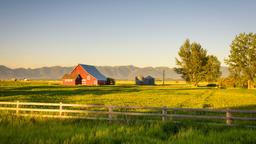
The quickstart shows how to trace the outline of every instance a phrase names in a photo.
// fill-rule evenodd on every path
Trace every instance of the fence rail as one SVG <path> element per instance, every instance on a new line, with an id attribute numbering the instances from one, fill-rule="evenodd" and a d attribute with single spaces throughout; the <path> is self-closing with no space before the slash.
<path id="1" fill-rule="evenodd" d="M 171 119 L 185 119 L 216 120 L 224 120 L 227 125 L 233 125 L 234 120 L 243 121 L 256 121 L 256 110 L 243 110 L 219 109 L 221 110 L 215 109 L 209 109 L 187 108 L 181 108 L 159 107 L 153 107 L 131 106 L 116 106 L 94 105 L 72 104 L 66 104 L 61 102 L 59 103 L 49 103 L 27 102 L 18 102 L 20 101 L 12 102 L 6 102 L 0 101 L 0 111 L 10 111 L 15 112 L 16 115 L 21 116 L 38 116 L 42 117 L 63 118 L 70 118 L 93 119 L 118 120 L 118 116 L 133 116 L 156 117 L 164 121 Z M 248 116 L 240 116 L 244 114 L 251 114 Z M 99 117 L 99 115 L 103 115 L 106 117 Z M 204 113 L 202 114 L 199 115 L 198 113 Z M 79 115 L 74 115 L 75 114 L 81 114 Z M 72 113 L 73 115 L 68 115 Z M 237 116 L 232 116 L 236 114 Z M 210 114 L 215 113 L 217 114 Z"/>

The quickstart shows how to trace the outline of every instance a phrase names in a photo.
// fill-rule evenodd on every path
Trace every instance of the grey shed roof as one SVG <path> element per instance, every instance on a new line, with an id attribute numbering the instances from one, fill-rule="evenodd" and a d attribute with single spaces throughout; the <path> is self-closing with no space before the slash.
<path id="1" fill-rule="evenodd" d="M 149 75 L 150 76 L 145 77 L 145 79 L 154 79 L 154 77 L 153 77 Z"/>
<path id="2" fill-rule="evenodd" d="M 83 67 L 84 71 L 85 70 L 94 77 L 98 80 L 104 80 L 105 81 L 107 79 L 104 75 L 99 72 L 95 66 L 88 65 L 82 64 L 78 64 Z"/>

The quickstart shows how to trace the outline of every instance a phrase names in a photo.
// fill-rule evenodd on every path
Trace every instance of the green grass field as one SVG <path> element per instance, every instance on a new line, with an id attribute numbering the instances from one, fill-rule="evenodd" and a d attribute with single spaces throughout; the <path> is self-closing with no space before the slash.
<path id="1" fill-rule="evenodd" d="M 197 123 L 186 121 L 180 121 L 180 123 L 156 121 L 145 121 L 117 122 L 80 120 L 66 120 L 39 118 L 16 117 L 11 115 L 7 115 L 1 112 L 0 119 L 0 143 L 33 143 L 104 143 L 143 143 L 181 143 L 179 144 L 187 143 L 198 144 L 196 143 L 208 144 L 235 143 L 239 144 L 250 143 L 256 143 L 256 129 L 244 127 L 230 127 L 204 123 Z M 242 109 L 256 109 L 256 90 L 238 89 L 223 89 L 202 87 L 196 88 L 182 82 L 168 82 L 166 86 L 159 85 L 155 86 L 135 86 L 132 82 L 118 81 L 116 86 L 98 86 L 94 87 L 84 86 L 63 86 L 55 81 L 10 82 L 6 81 L 0 81 L 0 101 L 5 101 L 42 102 L 58 102 L 69 103 L 92 104 L 117 105 L 124 106 L 163 106 L 176 107 L 199 108 L 208 108 L 221 109 L 225 108 Z"/>
<path id="2" fill-rule="evenodd" d="M 119 123 L 121 122 L 110 123 L 106 121 L 74 120 L 43 119 L 6 116 L 1 115 L 0 120 L 0 143 L 7 144 L 5 143 L 44 144 L 57 144 L 62 143 L 66 144 L 70 143 L 101 144 L 118 144 L 122 143 L 159 144 L 173 143 L 178 144 L 243 144 L 252 144 L 256 142 L 256 128 L 236 127 L 232 127 L 213 125 L 203 124 L 197 125 L 193 123 L 185 122 L 187 123 L 179 123 L 155 121 L 148 122 L 148 121 L 136 121 L 128 123 Z"/>
<path id="3" fill-rule="evenodd" d="M 94 87 L 84 86 L 63 86 L 56 82 L 39 81 L 35 82 L 2 82 L 0 84 L 0 101 L 12 101 L 41 102 L 59 102 L 68 103 L 91 104 L 116 105 L 121 106 L 160 106 L 177 107 L 202 108 L 206 107 L 219 109 L 223 108 L 242 109 L 251 109 L 256 108 L 256 90 L 238 89 L 223 89 L 202 87 L 196 88 L 184 83 L 175 83 L 164 86 L 159 85 L 155 86 L 136 86 L 131 83 L 125 84 L 125 82 L 117 82 L 117 85 L 113 86 L 98 86 Z"/>

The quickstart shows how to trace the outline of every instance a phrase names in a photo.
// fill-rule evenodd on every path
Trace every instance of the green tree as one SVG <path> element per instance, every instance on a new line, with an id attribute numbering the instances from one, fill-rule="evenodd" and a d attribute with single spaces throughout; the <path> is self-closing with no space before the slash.
<path id="1" fill-rule="evenodd" d="M 255 78 L 256 72 L 256 35 L 255 33 L 251 33 L 245 34 L 247 33 L 242 33 L 235 37 L 236 38 L 232 41 L 230 53 L 228 57 L 225 61 L 228 66 L 229 66 L 229 70 L 230 70 L 232 74 L 236 74 L 238 76 L 242 78 L 246 78 L 248 83 L 248 89 L 252 88 L 254 87 L 253 82 Z"/>
<path id="2" fill-rule="evenodd" d="M 194 42 L 192 43 L 187 39 L 181 47 L 178 53 L 180 59 L 176 58 L 176 65 L 179 67 L 175 68 L 175 70 L 178 74 L 182 74 L 182 78 L 183 78 L 188 82 L 192 83 L 193 85 L 198 86 L 199 81 L 208 80 L 216 80 L 220 75 L 220 63 L 216 57 L 214 56 L 207 56 L 207 52 L 205 49 L 204 50 L 200 44 Z"/>
<path id="3" fill-rule="evenodd" d="M 216 56 L 210 55 L 207 58 L 207 66 L 206 64 L 205 69 L 206 73 L 205 80 L 209 82 L 217 81 L 217 80 L 221 75 L 220 69 L 221 65 L 221 63 L 217 58 Z"/>

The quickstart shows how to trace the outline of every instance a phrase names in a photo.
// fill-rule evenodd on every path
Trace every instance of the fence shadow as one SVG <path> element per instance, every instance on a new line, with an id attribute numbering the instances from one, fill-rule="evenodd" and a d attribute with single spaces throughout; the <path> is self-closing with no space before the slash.
<path id="1" fill-rule="evenodd" d="M 238 106 L 232 107 L 228 107 L 225 109 L 229 109 L 242 110 L 256 110 L 256 104 L 251 104 L 253 105 L 248 105 Z"/>

